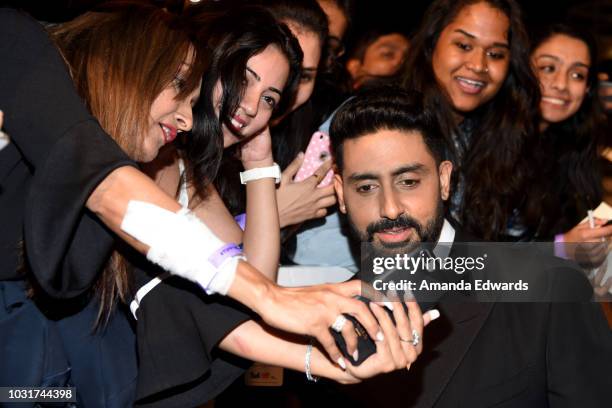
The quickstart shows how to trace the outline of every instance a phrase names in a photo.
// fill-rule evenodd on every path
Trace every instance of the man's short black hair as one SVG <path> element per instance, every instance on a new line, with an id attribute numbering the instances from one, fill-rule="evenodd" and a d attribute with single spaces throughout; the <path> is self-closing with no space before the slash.
<path id="1" fill-rule="evenodd" d="M 345 103 L 336 113 L 332 121 L 330 129 L 330 136 L 337 166 L 340 172 L 343 168 L 343 145 L 346 140 L 354 139 L 383 130 L 417 131 L 422 135 L 424 142 L 438 165 L 444 157 L 444 140 L 434 115 L 430 112 L 424 109 L 421 94 L 414 92 L 409 92 L 397 87 L 382 87 L 365 91 Z"/>

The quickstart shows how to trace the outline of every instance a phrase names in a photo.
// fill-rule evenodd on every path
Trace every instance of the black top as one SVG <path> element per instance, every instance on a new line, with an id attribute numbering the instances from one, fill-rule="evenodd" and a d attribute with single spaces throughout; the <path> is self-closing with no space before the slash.
<path id="1" fill-rule="evenodd" d="M 104 131 L 88 111 L 75 89 L 67 68 L 59 52 L 41 25 L 31 18 L 11 9 L 0 9 L 0 53 L 3 62 L 0 77 L 0 107 L 5 113 L 4 128 L 12 142 L 0 152 L 0 254 L 0 280 L 18 279 L 17 267 L 20 241 L 24 242 L 29 266 L 43 290 L 53 297 L 67 298 L 76 296 L 88 290 L 106 262 L 113 242 L 113 236 L 96 217 L 85 209 L 86 200 L 98 183 L 117 167 L 135 164 Z"/>
<path id="2" fill-rule="evenodd" d="M 0 8 L 0 53 L 3 63 L 0 72 L 0 108 L 5 112 L 4 127 L 12 142 L 0 152 L 0 280 L 20 279 L 17 269 L 21 242 L 25 244 L 28 266 L 44 291 L 53 298 L 72 298 L 87 292 L 107 262 L 115 236 L 85 206 L 86 200 L 98 183 L 117 167 L 135 164 L 103 130 L 77 94 L 67 68 L 58 50 L 41 25 L 29 17 L 14 10 Z M 141 405 L 170 407 L 195 405 L 213 398 L 234 380 L 248 364 L 244 361 L 221 353 L 216 349 L 218 342 L 239 324 L 253 315 L 228 299 L 206 295 L 200 287 L 174 276 L 162 283 L 145 297 L 138 312 L 137 326 L 139 363 L 137 397 Z M 160 271 L 140 256 L 132 254 L 130 259 L 140 266 L 135 271 L 136 284 L 145 282 Z"/>
<path id="3" fill-rule="evenodd" d="M 217 345 L 226 335 L 242 323 L 254 317 L 254 313 L 228 298 L 221 296 L 209 296 L 196 284 L 173 275 L 161 282 L 143 298 L 136 313 L 139 368 L 136 396 L 136 406 L 172 408 L 200 405 L 214 398 L 234 381 L 252 363 L 217 349 Z M 138 266 L 134 272 L 138 287 L 148 282 L 153 275 L 163 272 L 141 258 L 142 263 L 132 259 Z"/>

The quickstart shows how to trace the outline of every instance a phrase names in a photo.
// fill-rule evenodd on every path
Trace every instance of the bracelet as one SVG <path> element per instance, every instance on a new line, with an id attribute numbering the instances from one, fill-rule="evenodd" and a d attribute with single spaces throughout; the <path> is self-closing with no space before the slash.
<path id="1" fill-rule="evenodd" d="M 312 375 L 311 370 L 311 356 L 313 347 L 312 340 L 307 346 L 305 357 L 305 372 L 307 380 L 313 382 L 317 382 L 320 378 Z"/>
<path id="2" fill-rule="evenodd" d="M 569 257 L 566 250 L 566 245 L 564 238 L 564 234 L 562 233 L 558 233 L 560 234 L 555 235 L 554 244 L 554 255 L 557 257 L 565 259 L 569 259 Z"/>
<path id="3" fill-rule="evenodd" d="M 240 173 L 240 179 L 242 184 L 246 184 L 247 182 L 252 181 L 258 180 L 264 178 L 274 178 L 276 184 L 279 184 L 281 180 L 281 172 L 280 168 L 278 164 L 274 163 L 273 165 L 268 167 L 254 168 Z"/>

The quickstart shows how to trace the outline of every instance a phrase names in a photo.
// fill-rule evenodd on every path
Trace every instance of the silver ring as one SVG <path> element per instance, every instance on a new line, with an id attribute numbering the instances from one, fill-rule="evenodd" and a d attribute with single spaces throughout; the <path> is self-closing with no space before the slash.
<path id="1" fill-rule="evenodd" d="M 341 315 L 338 316 L 334 322 L 331 327 L 334 331 L 339 332 L 341 332 L 347 320 L 345 316 L 341 314 Z"/>
<path id="2" fill-rule="evenodd" d="M 412 343 L 412 339 L 405 339 L 400 336 L 399 339 L 402 342 L 408 343 Z"/>
<path id="3" fill-rule="evenodd" d="M 412 333 L 413 338 L 412 341 L 412 345 L 416 347 L 420 342 L 420 337 L 419 333 L 415 330 L 413 330 Z"/>

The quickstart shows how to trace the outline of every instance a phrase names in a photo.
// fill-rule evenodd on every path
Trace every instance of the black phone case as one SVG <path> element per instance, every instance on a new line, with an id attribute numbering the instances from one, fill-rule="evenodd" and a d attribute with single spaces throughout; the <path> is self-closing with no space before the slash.
<path id="1" fill-rule="evenodd" d="M 352 316 L 345 314 L 344 316 L 353 323 L 356 332 L 358 336 L 358 341 L 357 346 L 359 359 L 356 360 L 348 353 L 346 343 L 342 334 L 330 329 L 330 331 L 344 357 L 346 358 L 355 366 L 359 365 L 372 355 L 376 353 L 376 346 L 375 342 L 368 334 L 362 325 Z M 433 309 L 435 304 L 432 303 L 418 302 L 422 312 L 424 313 L 428 310 Z M 385 307 L 382 308 L 389 314 L 393 323 L 395 324 L 395 320 L 392 311 Z M 370 299 L 360 296 L 355 298 L 369 305 Z M 407 306 L 402 302 L 393 302 L 394 306 L 402 305 L 407 312 Z"/>

